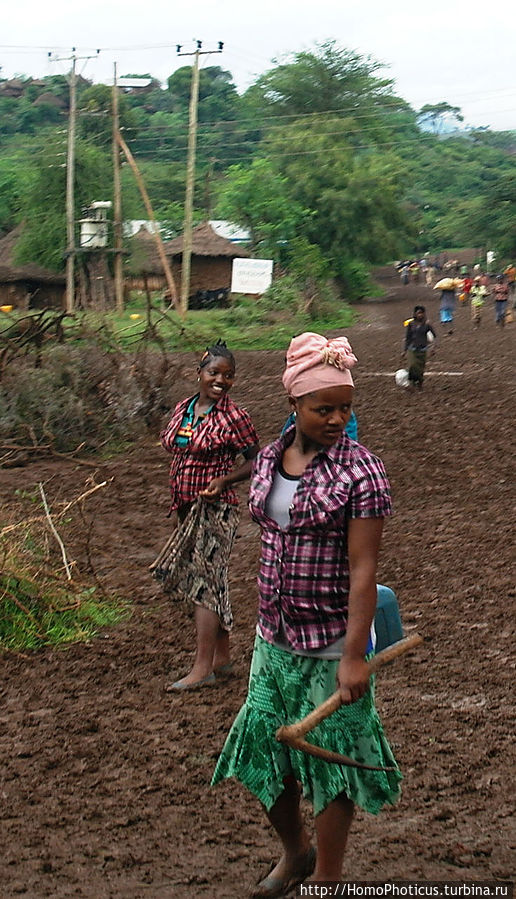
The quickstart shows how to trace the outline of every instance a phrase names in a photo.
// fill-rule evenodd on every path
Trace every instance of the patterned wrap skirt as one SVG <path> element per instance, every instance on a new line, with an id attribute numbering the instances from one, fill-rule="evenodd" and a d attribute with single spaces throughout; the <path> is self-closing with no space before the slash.
<path id="1" fill-rule="evenodd" d="M 280 725 L 297 722 L 319 705 L 335 691 L 338 660 L 326 660 L 296 655 L 273 646 L 257 635 L 250 674 L 248 696 L 232 726 L 218 761 L 212 780 L 214 785 L 225 778 L 234 777 L 255 795 L 269 811 L 284 790 L 284 778 L 293 775 L 301 784 L 304 796 L 311 801 L 315 816 L 324 810 L 331 801 L 344 794 L 366 811 L 377 814 L 385 803 L 394 804 L 399 797 L 401 774 L 385 736 L 374 702 L 374 677 L 366 694 L 357 702 L 343 706 L 314 729 L 308 736 L 309 741 L 369 765 L 395 767 L 394 771 L 388 772 L 364 770 L 323 761 L 301 751 L 292 749 L 277 741 L 274 734 Z"/>
<path id="2" fill-rule="evenodd" d="M 151 567 L 153 576 L 163 584 L 164 590 L 175 598 L 189 601 L 217 613 L 223 630 L 230 631 L 233 626 L 233 616 L 229 597 L 228 570 L 229 559 L 239 519 L 238 508 L 234 505 L 222 502 L 211 503 L 198 499 L 193 504 L 185 518 L 168 541 Z"/>

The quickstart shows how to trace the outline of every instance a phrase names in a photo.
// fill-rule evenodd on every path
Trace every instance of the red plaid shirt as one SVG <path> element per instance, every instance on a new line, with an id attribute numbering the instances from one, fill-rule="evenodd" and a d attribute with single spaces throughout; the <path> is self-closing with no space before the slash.
<path id="1" fill-rule="evenodd" d="M 160 435 L 162 445 L 172 456 L 169 478 L 171 497 L 170 511 L 195 500 L 201 490 L 205 489 L 213 478 L 224 476 L 232 469 L 236 456 L 251 446 L 258 444 L 258 437 L 250 417 L 246 410 L 239 407 L 225 394 L 212 408 L 202 423 L 196 427 L 188 446 L 183 448 L 174 444 L 174 438 L 179 428 L 192 397 L 187 398 L 176 405 L 173 415 L 168 425 Z M 222 493 L 219 499 L 233 505 L 238 505 L 238 499 L 232 488 L 228 487 Z"/>
<path id="2" fill-rule="evenodd" d="M 293 648 L 303 650 L 325 647 L 345 634 L 347 626 L 349 583 L 349 564 L 347 548 L 347 519 L 361 517 L 382 518 L 391 514 L 390 488 L 382 462 L 364 447 L 343 435 L 337 443 L 316 455 L 300 478 L 290 509 L 290 525 L 284 530 L 265 513 L 266 501 L 285 448 L 292 442 L 295 431 L 291 430 L 260 452 L 255 463 L 250 490 L 249 508 L 252 516 L 262 528 L 262 548 L 258 580 L 259 594 L 259 632 L 267 642 L 275 642 L 282 624 L 285 638 Z"/>

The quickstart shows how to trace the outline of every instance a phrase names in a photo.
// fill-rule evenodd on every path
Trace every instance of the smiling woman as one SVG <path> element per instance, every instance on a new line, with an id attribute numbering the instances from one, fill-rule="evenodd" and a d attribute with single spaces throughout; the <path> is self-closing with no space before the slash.
<path id="1" fill-rule="evenodd" d="M 196 654 L 192 670 L 184 677 L 166 688 L 174 692 L 215 683 L 216 675 L 228 671 L 230 666 L 229 633 L 234 623 L 229 598 L 227 572 L 229 558 L 238 521 L 238 500 L 232 485 L 249 477 L 253 460 L 258 450 L 258 437 L 248 413 L 232 402 L 228 395 L 235 378 L 235 359 L 224 342 L 218 342 L 205 351 L 197 368 L 199 389 L 196 394 L 178 403 L 167 427 L 161 434 L 162 445 L 172 456 L 170 468 L 171 513 L 174 523 L 174 533 L 151 567 L 155 577 L 163 581 L 165 589 L 174 597 L 188 599 L 194 606 L 197 640 Z M 232 468 L 239 452 L 246 459 L 239 468 Z"/>

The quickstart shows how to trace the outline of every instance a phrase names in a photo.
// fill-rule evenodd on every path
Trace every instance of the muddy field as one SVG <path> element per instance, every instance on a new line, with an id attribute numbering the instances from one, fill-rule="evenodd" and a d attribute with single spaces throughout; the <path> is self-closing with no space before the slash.
<path id="1" fill-rule="evenodd" d="M 236 674 L 223 685 L 178 697 L 165 693 L 166 684 L 189 669 L 194 629 L 185 608 L 170 605 L 146 570 L 167 535 L 167 461 L 155 435 L 118 460 L 99 465 L 96 478 L 113 480 L 88 503 L 86 516 L 94 518 L 86 551 L 86 523 L 68 552 L 86 569 L 88 555 L 99 580 L 134 603 L 131 620 L 88 645 L 24 655 L 1 656 L 0 733 L 2 772 L 0 811 L 0 896 L 146 899 L 205 897 L 240 898 L 276 855 L 276 843 L 256 802 L 234 781 L 210 789 L 210 775 L 228 728 L 245 695 L 255 621 L 258 536 L 244 506 L 230 573 L 236 624 L 232 642 Z M 441 336 L 421 395 L 400 390 L 385 373 L 398 369 L 403 323 L 416 299 L 426 302 L 432 322 L 438 321 L 436 296 L 423 287 L 400 288 L 393 278 L 384 301 L 361 305 L 358 323 L 348 332 L 358 358 L 356 404 L 361 441 L 383 458 L 392 482 L 396 513 L 386 528 L 378 580 L 397 592 L 407 633 L 419 631 L 426 641 L 415 657 L 397 662 L 378 677 L 378 700 L 384 723 L 404 772 L 403 796 L 398 806 L 374 818 L 359 811 L 350 841 L 346 871 L 348 879 L 408 879 L 467 880 L 512 879 L 515 871 L 514 778 L 515 463 L 514 456 L 516 323 L 498 332 L 489 306 L 480 332 L 471 331 L 468 309 L 459 309 L 453 336 Z M 275 436 L 288 410 L 279 384 L 283 353 L 241 352 L 234 397 L 251 411 L 263 443 Z M 43 460 L 22 468 L 0 471 L 0 493 L 13 504 L 23 502 L 14 490 L 43 482 L 49 499 L 76 497 L 92 472 L 72 462 Z M 171 404 L 195 388 L 194 355 L 187 355 Z"/>

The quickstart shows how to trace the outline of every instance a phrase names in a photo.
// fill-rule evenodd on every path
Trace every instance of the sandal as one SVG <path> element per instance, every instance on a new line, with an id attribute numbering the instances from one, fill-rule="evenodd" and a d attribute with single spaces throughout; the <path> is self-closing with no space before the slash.
<path id="1" fill-rule="evenodd" d="M 312 874 L 315 868 L 316 860 L 316 851 L 314 847 L 311 847 L 304 859 L 302 866 L 296 873 L 287 878 L 282 878 L 269 874 L 250 890 L 249 895 L 252 899 L 274 899 L 285 896 Z"/>
<path id="2" fill-rule="evenodd" d="M 205 677 L 193 683 L 184 684 L 181 680 L 174 683 L 170 684 L 165 687 L 165 692 L 181 692 L 195 689 L 206 686 L 214 685 L 216 681 L 215 674 L 211 673 Z"/>

